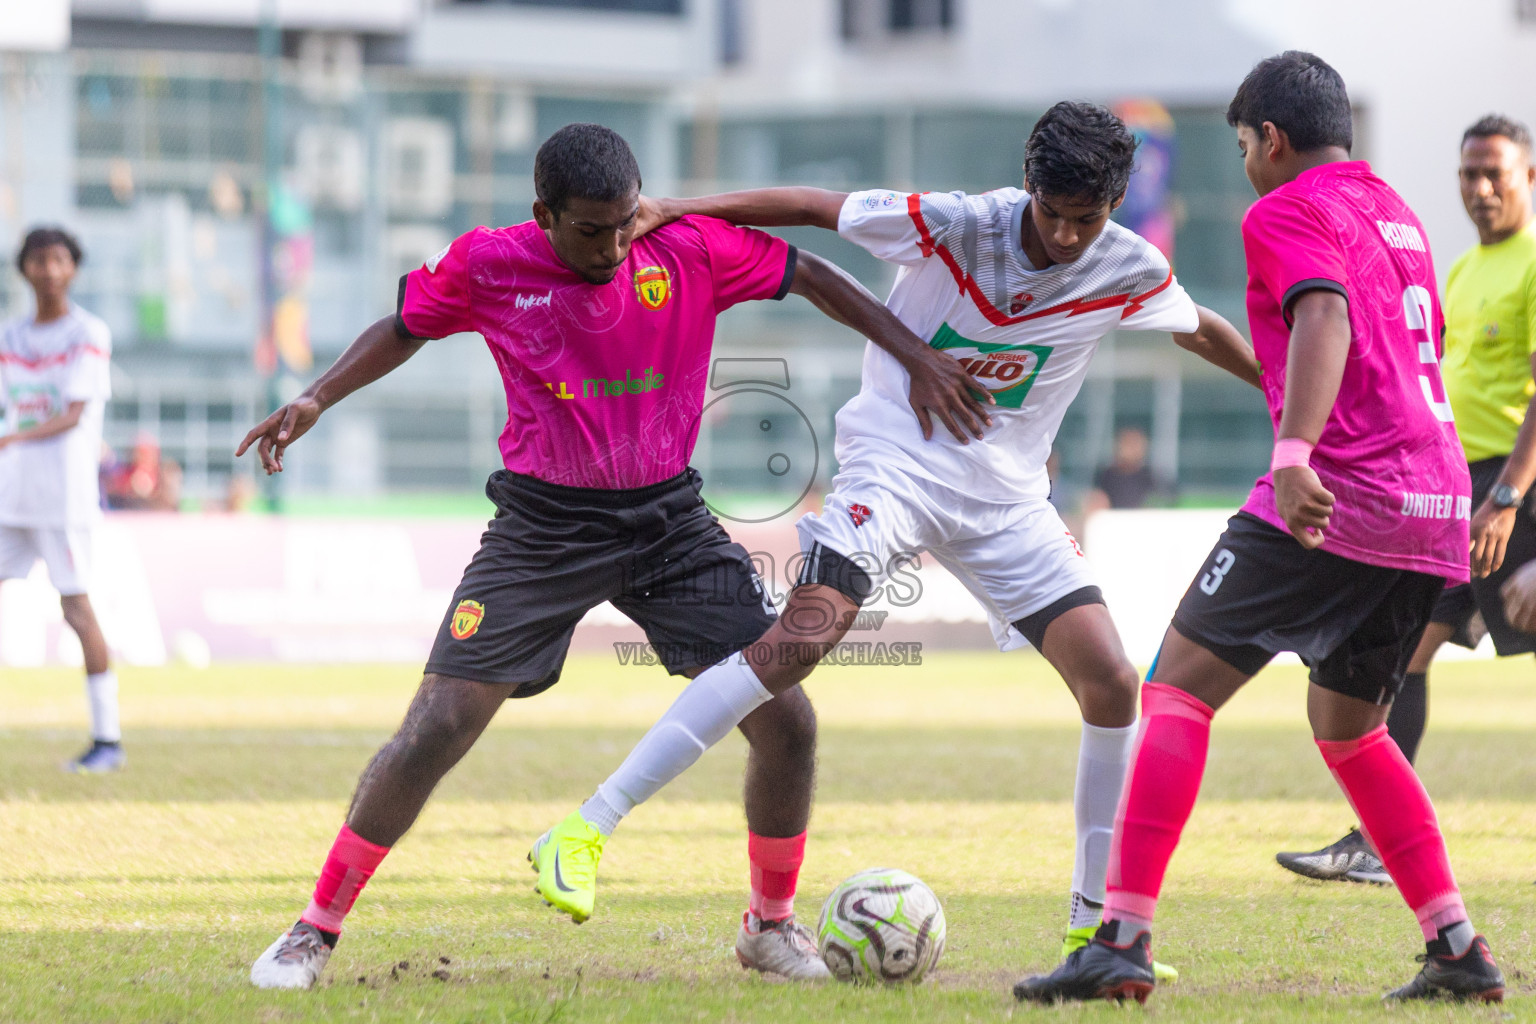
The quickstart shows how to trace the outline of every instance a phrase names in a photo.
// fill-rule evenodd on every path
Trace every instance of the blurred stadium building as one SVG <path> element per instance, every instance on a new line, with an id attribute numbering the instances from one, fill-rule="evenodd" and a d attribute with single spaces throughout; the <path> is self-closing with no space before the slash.
<path id="1" fill-rule="evenodd" d="M 187 498 L 214 499 L 228 488 L 234 445 L 276 395 L 289 393 L 393 303 L 398 276 L 467 228 L 527 219 L 534 151 L 549 131 L 571 120 L 603 121 L 634 144 L 651 192 L 692 192 L 770 184 L 980 190 L 1019 182 L 1023 140 L 1037 113 L 1061 97 L 1116 103 L 1148 138 L 1128 218 L 1172 251 L 1177 272 L 1196 298 L 1243 324 L 1240 218 L 1252 199 L 1223 110 L 1234 86 L 1256 59 L 1292 45 L 1318 50 L 1345 74 L 1359 108 L 1357 147 L 1422 213 L 1443 268 L 1472 239 L 1453 186 L 1460 130 L 1489 109 L 1536 120 L 1536 98 L 1523 78 L 1536 57 L 1536 6 L 1526 0 L 1463 0 L 1452 19 L 1430 0 L 807 0 L 25 0 L 0 18 L 0 237 L 11 240 L 36 221 L 60 221 L 79 231 L 88 253 L 76 298 L 111 323 L 118 352 L 107 440 L 121 452 L 146 432 L 184 466 Z M 284 496 L 296 501 L 417 491 L 476 492 L 494 464 L 505 409 L 498 376 L 477 338 L 437 342 L 401 371 L 335 409 L 290 457 Z M 1155 467 L 1190 495 L 1236 496 L 1262 467 L 1272 438 L 1262 402 L 1157 336 L 1110 338 L 1060 436 L 1062 474 L 1081 488 L 1107 454 L 1117 425 L 1147 429 Z M 832 412 L 858 386 L 859 347 L 800 302 L 740 307 L 722 322 L 720 355 L 787 358 L 791 397 L 821 438 L 830 440 Z M 710 418 L 697 460 L 716 487 L 752 489 L 760 409 L 725 405 Z M 790 239 L 840 262 L 881 293 L 891 270 L 826 232 L 802 231 Z M 0 308 L 15 315 L 30 301 L 21 280 L 0 274 Z M 825 441 L 819 477 L 830 477 Z"/>

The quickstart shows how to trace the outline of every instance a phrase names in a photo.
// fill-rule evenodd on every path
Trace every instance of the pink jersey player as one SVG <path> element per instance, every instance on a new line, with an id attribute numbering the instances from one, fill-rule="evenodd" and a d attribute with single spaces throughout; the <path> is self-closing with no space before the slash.
<path id="1" fill-rule="evenodd" d="M 1285 369 L 1292 325 L 1289 307 L 1299 293 L 1317 289 L 1335 291 L 1347 299 L 1352 342 L 1333 410 L 1311 456 L 1311 467 L 1336 499 L 1322 549 L 1369 564 L 1414 570 L 1466 582 L 1471 484 L 1437 366 L 1443 322 L 1431 256 L 1421 224 L 1403 200 L 1362 161 L 1318 165 L 1261 198 L 1245 216 L 1243 232 L 1248 269 L 1247 306 L 1255 350 L 1263 368 L 1264 392 L 1277 429 L 1285 401 Z M 1259 479 L 1243 510 L 1287 530 L 1276 508 L 1271 475 Z"/>
<path id="2" fill-rule="evenodd" d="M 1270 469 L 1221 535 L 1179 604 L 1144 687 L 1138 751 L 1128 771 L 1112 839 L 1102 923 L 1091 942 L 1051 973 L 1025 978 L 1013 990 L 1020 1000 L 1146 999 L 1155 987 L 1150 937 L 1166 873 L 1199 792 L 1215 713 L 1279 652 L 1295 652 L 1309 669 L 1307 716 L 1321 757 L 1358 816 L 1362 837 L 1418 921 L 1426 945 L 1419 974 L 1385 996 L 1394 1002 L 1442 997 L 1502 1001 L 1505 979 L 1468 915 L 1429 796 L 1384 723 L 1446 581 L 1468 579 L 1470 483 L 1438 371 L 1441 314 L 1425 231 L 1404 201 L 1362 162 L 1351 160 L 1352 109 L 1342 78 L 1310 52 L 1289 51 L 1260 62 L 1241 83 L 1227 113 L 1258 199 L 1243 222 L 1250 326 L 1277 438 Z"/>
<path id="3" fill-rule="evenodd" d="M 399 316 L 408 333 L 424 339 L 471 331 L 482 333 L 502 375 L 508 402 L 508 419 L 499 442 L 507 470 L 565 486 L 612 489 L 638 488 L 674 477 L 686 467 L 698 434 L 716 314 L 744 300 L 782 298 L 790 287 L 795 265 L 789 246 L 781 239 L 709 218 L 691 217 L 635 241 L 625 270 L 603 285 L 590 284 L 559 259 L 535 221 L 498 229 L 478 228 L 462 236 L 406 277 Z"/>
<path id="4" fill-rule="evenodd" d="M 253 445 L 267 473 L 281 472 L 284 454 L 334 402 L 397 368 L 433 338 L 470 331 L 484 335 L 505 384 L 509 416 L 499 444 L 504 466 L 490 475 L 486 492 L 497 508 L 439 626 L 418 693 L 397 736 L 378 753 L 365 773 L 301 917 L 255 961 L 250 980 L 263 988 L 308 988 L 319 978 L 360 890 L 413 822 L 435 785 L 470 747 L 505 700 L 535 697 L 557 683 L 577 622 L 605 601 L 643 628 L 657 659 L 672 673 L 692 676 L 755 643 L 775 620 L 749 552 L 732 540 L 701 498 L 701 476 L 687 465 L 698 435 L 716 315 L 739 302 L 797 294 L 893 353 L 910 374 L 909 403 L 918 419 L 932 414 L 957 435 L 986 419 L 973 382 L 953 359 L 931 348 L 851 278 L 825 261 L 762 233 L 695 216 L 640 237 L 640 169 L 626 141 L 603 125 L 573 123 L 552 134 L 534 157 L 534 220 L 506 228 L 472 230 L 402 279 L 396 312 L 372 324 L 311 386 L 248 433 L 236 455 Z M 745 785 L 751 886 L 735 950 L 741 964 L 789 978 L 825 978 L 829 971 L 792 907 L 814 782 L 814 713 L 799 689 L 772 701 L 766 689 L 740 702 L 752 751 Z M 594 913 L 596 856 L 626 810 L 608 802 L 604 814 L 575 814 L 535 842 L 528 857 L 539 873 L 538 893 L 579 923 Z M 702 730 L 688 742 L 703 745 L 719 739 Z"/>

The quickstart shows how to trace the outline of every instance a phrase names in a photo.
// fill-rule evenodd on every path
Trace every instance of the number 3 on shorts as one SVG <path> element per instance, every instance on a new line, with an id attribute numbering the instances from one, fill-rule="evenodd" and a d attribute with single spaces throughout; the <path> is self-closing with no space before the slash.
<path id="1" fill-rule="evenodd" d="M 1232 567 L 1235 561 L 1235 557 L 1229 549 L 1221 548 L 1214 557 L 1211 570 L 1202 577 L 1199 583 L 1200 589 L 1208 595 L 1214 595 L 1221 585 L 1226 575 Z"/>

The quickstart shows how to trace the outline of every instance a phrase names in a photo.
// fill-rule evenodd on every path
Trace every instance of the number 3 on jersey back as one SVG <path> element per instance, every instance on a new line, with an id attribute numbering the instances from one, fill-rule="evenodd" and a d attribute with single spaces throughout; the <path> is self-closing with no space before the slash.
<path id="1" fill-rule="evenodd" d="M 1432 332 L 1430 328 L 1432 304 L 1430 293 L 1423 286 L 1411 285 L 1404 290 L 1403 299 L 1405 322 L 1411 331 L 1425 331 L 1425 339 L 1418 341 L 1419 358 L 1421 363 L 1433 368 L 1433 377 L 1422 372 L 1418 378 L 1422 395 L 1434 415 L 1442 422 L 1455 422 L 1448 398 L 1437 398 L 1435 393 L 1446 394 L 1439 374 L 1439 362 Z"/>

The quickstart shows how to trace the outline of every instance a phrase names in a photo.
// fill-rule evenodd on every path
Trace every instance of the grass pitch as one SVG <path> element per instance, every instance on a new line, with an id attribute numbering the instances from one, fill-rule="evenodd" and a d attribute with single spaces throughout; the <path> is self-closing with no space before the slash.
<path id="1" fill-rule="evenodd" d="M 91 779 L 57 771 L 86 735 L 77 673 L 9 670 L 0 679 L 0 1021 L 478 1021 L 532 1024 L 594 1020 L 1069 1020 L 1106 1018 L 1115 1007 L 1019 1008 L 1008 993 L 1013 980 L 1056 961 L 1070 873 L 1076 710 L 1063 686 L 1036 656 L 931 653 L 920 667 L 821 670 L 809 686 L 822 720 L 819 790 L 798 909 L 810 921 L 833 884 L 865 866 L 896 865 L 922 876 L 945 902 L 950 948 L 928 983 L 896 990 L 780 985 L 740 971 L 730 952 L 746 889 L 745 827 L 738 796 L 744 744 L 732 738 L 624 824 L 603 857 L 597 917 L 578 929 L 536 899 L 523 855 L 533 839 L 593 789 L 679 689 L 661 670 L 618 666 L 612 657 L 574 657 L 555 691 L 506 708 L 366 889 L 321 986 L 308 993 L 258 992 L 247 985 L 249 963 L 302 909 L 361 767 L 395 726 L 418 679 L 415 667 L 301 668 L 262 666 L 122 672 L 128 771 Z M 1395 890 L 1300 880 L 1272 863 L 1276 849 L 1308 849 L 1335 839 L 1352 820 L 1307 735 L 1300 668 L 1270 668 L 1218 716 L 1205 791 L 1169 873 L 1156 936 L 1158 957 L 1182 968 L 1184 980 L 1155 993 L 1145 1013 L 1167 1021 L 1463 1020 L 1525 1017 L 1536 956 L 1536 671 L 1523 660 L 1440 665 L 1433 676 L 1431 728 L 1420 757 L 1470 908 L 1509 976 L 1509 1001 L 1500 1009 L 1440 1006 L 1381 1009 L 1377 996 L 1417 970 L 1418 930 Z"/>

